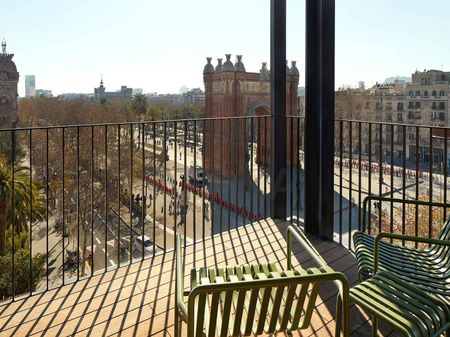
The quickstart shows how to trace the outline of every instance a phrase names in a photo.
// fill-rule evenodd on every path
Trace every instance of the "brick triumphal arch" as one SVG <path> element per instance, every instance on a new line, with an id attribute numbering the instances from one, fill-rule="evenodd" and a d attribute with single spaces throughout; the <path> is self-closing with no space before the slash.
<path id="1" fill-rule="evenodd" d="M 268 165 L 270 156 L 270 118 L 242 119 L 235 119 L 227 117 L 237 117 L 270 115 L 270 73 L 266 63 L 262 63 L 259 73 L 246 71 L 241 55 L 237 55 L 235 65 L 231 61 L 231 55 L 227 53 L 225 63 L 219 58 L 216 68 L 212 64 L 209 56 L 203 72 L 205 91 L 205 114 L 207 118 L 223 117 L 223 120 L 209 121 L 205 122 L 205 165 L 207 170 L 216 174 L 220 171 L 224 177 L 236 176 L 240 177 L 244 175 L 250 157 L 249 152 L 250 137 L 253 123 L 253 136 L 257 143 L 256 156 L 256 162 L 261 164 Z M 287 92 L 286 115 L 297 115 L 297 92 L 299 80 L 299 72 L 296 66 L 296 62 L 292 61 L 290 68 L 286 65 L 287 79 L 286 88 Z M 291 142 L 291 138 L 297 140 L 297 128 L 291 128 L 291 120 L 287 119 L 287 163 L 291 165 L 291 146 L 297 147 L 296 142 Z"/>

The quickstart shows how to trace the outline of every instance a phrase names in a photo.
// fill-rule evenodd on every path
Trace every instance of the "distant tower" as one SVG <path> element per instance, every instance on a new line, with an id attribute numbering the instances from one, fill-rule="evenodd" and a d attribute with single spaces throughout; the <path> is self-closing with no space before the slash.
<path id="1" fill-rule="evenodd" d="M 34 97 L 36 96 L 36 92 L 35 75 L 26 75 L 25 78 L 25 97 Z"/>
<path id="2" fill-rule="evenodd" d="M 100 99 L 104 97 L 105 95 L 105 89 L 102 75 L 101 78 L 100 84 L 98 88 L 94 88 L 95 98 L 96 99 Z"/>
<path id="3" fill-rule="evenodd" d="M 8 54 L 6 51 L 6 42 L 4 38 L 1 45 L 2 51 L 0 55 L 0 127 L 15 127 L 17 120 L 18 104 L 17 106 L 18 86 L 19 75 L 15 64 L 12 60 L 14 54 Z"/>

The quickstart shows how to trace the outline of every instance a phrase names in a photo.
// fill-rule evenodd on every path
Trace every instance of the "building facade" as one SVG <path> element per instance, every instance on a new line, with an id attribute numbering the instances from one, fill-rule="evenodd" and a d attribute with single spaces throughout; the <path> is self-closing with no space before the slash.
<path id="1" fill-rule="evenodd" d="M 449 127 L 449 108 L 450 72 L 435 70 L 425 70 L 421 72 L 417 71 L 412 74 L 412 81 L 408 83 L 401 82 L 389 84 L 377 85 L 367 90 L 344 90 L 336 92 L 336 118 L 355 120 L 383 122 L 387 124 L 380 130 L 378 126 L 373 130 L 370 149 L 368 139 L 363 139 L 362 148 L 365 153 L 379 153 L 381 147 L 385 157 L 390 157 L 391 148 L 394 148 L 394 158 L 401 159 L 405 155 L 407 159 L 414 161 L 418 159 L 419 163 L 429 164 L 431 159 L 434 165 L 441 166 L 445 156 L 444 151 L 445 147 L 443 131 L 438 127 Z M 450 152 L 446 157 L 450 158 Z"/>
<path id="2" fill-rule="evenodd" d="M 3 39 L 2 46 L 2 51 L 0 55 L 0 127 L 4 128 L 7 127 L 14 127 L 17 121 L 18 103 L 17 105 L 19 75 L 15 64 L 12 60 L 14 54 L 8 54 L 6 51 L 6 43 Z"/>
<path id="3" fill-rule="evenodd" d="M 446 72 L 438 70 L 425 70 L 422 72 L 416 71 L 412 76 L 412 82 L 406 85 L 406 98 L 405 107 L 408 111 L 407 118 L 412 124 L 439 126 L 450 126 L 449 119 L 449 102 L 450 80 L 450 72 Z M 418 133 L 414 130 L 409 130 L 407 137 L 409 141 L 408 150 L 412 159 L 418 159 L 422 162 L 429 162 L 431 156 L 434 164 L 438 165 L 442 163 L 444 156 L 444 138 L 441 134 L 441 129 L 424 130 L 422 127 Z M 431 155 L 430 148 L 432 148 L 433 152 Z"/>
<path id="4" fill-rule="evenodd" d="M 25 78 L 25 97 L 35 97 L 36 95 L 36 88 L 35 75 L 26 75 Z"/>
<path id="5" fill-rule="evenodd" d="M 183 102 L 186 103 L 200 103 L 205 101 L 205 95 L 203 91 L 199 88 L 193 88 L 182 94 Z"/>
<path id="6" fill-rule="evenodd" d="M 226 54 L 226 61 L 222 64 L 222 59 L 218 58 L 218 63 L 215 68 L 211 63 L 211 58 L 207 58 L 207 63 L 204 68 L 203 74 L 205 89 L 205 117 L 209 118 L 220 117 L 224 118 L 266 115 L 270 115 L 270 72 L 264 62 L 259 73 L 247 72 L 243 63 L 241 55 L 237 55 L 235 65 L 231 61 L 231 54 Z M 247 168 L 247 162 L 250 157 L 248 146 L 251 129 L 250 120 L 242 119 L 229 119 L 222 122 L 218 121 L 208 121 L 205 125 L 205 164 L 208 171 L 221 172 L 225 177 L 236 176 L 243 176 Z M 257 144 L 256 161 L 268 165 L 270 157 L 270 119 L 253 119 L 253 128 Z M 291 68 L 286 67 L 287 77 L 286 87 L 287 91 L 286 115 L 297 115 L 297 95 L 299 79 L 299 72 L 293 60 Z M 296 140 L 297 131 L 287 133 L 287 153 L 291 153 L 291 136 Z M 287 120 L 287 130 L 291 130 L 291 118 Z M 291 164 L 289 157 L 287 162 Z"/>
<path id="7" fill-rule="evenodd" d="M 49 97 L 47 98 L 53 97 L 52 91 L 50 90 L 40 89 L 36 89 L 35 92 L 35 96 L 38 97 Z"/>
<path id="8" fill-rule="evenodd" d="M 117 91 L 113 92 L 107 92 L 103 82 L 103 79 L 101 79 L 99 87 L 95 88 L 94 89 L 94 96 L 96 100 L 106 99 L 107 100 L 128 100 L 132 99 L 133 95 L 133 89 L 126 86 L 121 86 L 121 89 Z"/>

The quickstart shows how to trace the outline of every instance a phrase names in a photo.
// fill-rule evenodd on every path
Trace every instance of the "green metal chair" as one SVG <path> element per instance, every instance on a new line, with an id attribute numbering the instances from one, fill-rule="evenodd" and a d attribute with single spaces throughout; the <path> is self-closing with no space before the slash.
<path id="1" fill-rule="evenodd" d="M 175 317 L 175 334 L 179 337 L 180 319 L 187 324 L 187 336 L 241 336 L 271 334 L 308 328 L 321 285 L 326 282 L 333 281 L 337 284 L 339 290 L 336 307 L 336 335 L 349 336 L 349 313 L 348 282 L 344 274 L 332 270 L 320 256 L 301 231 L 289 225 L 287 232 L 287 270 L 279 271 L 274 264 L 243 265 L 223 268 L 216 267 L 195 269 L 191 271 L 191 281 L 190 290 L 184 291 L 184 275 L 183 270 L 181 236 L 177 233 L 176 242 L 176 294 Z M 292 236 L 296 239 L 317 264 L 317 268 L 293 270 L 291 262 Z"/>
<path id="2" fill-rule="evenodd" d="M 391 273 L 383 271 L 379 271 L 373 276 L 350 289 L 350 301 L 359 305 L 367 311 L 372 314 L 372 336 L 378 336 L 378 318 L 382 318 L 395 329 L 403 335 L 411 337 L 438 337 L 447 332 L 446 336 L 449 336 L 450 324 L 450 311 L 448 306 L 441 300 L 429 293 L 421 290 L 405 281 L 399 279 Z"/>
<path id="3" fill-rule="evenodd" d="M 445 223 L 437 239 L 382 232 L 374 237 L 362 231 L 355 232 L 353 236 L 357 264 L 360 278 L 363 282 L 350 290 L 350 296 L 351 302 L 357 303 L 373 314 L 372 330 L 375 337 L 377 330 L 377 318 L 381 317 L 404 334 L 408 336 L 439 336 L 444 332 L 450 337 L 450 313 L 449 309 L 450 299 L 450 218 Z M 369 196 L 364 199 L 362 222 L 365 230 L 367 207 L 371 201 L 401 203 L 416 205 L 450 207 L 446 204 L 416 200 L 407 200 L 374 196 Z M 398 240 L 429 244 L 429 248 L 425 249 L 412 248 L 383 241 L 384 238 L 392 240 Z"/>
<path id="4" fill-rule="evenodd" d="M 375 237 L 360 231 L 354 233 L 353 238 L 360 280 L 366 280 L 373 276 L 375 270 L 387 271 L 392 273 L 397 277 L 425 291 L 436 295 L 446 302 L 450 304 L 450 217 L 445 223 L 437 239 L 381 232 Z M 373 200 L 381 202 L 407 203 L 417 205 L 450 207 L 450 205 L 439 203 L 431 203 L 426 201 L 395 199 L 373 196 L 369 196 L 364 199 L 363 223 L 365 227 L 367 204 Z M 429 248 L 425 249 L 412 248 L 380 241 L 384 238 L 430 244 Z"/>

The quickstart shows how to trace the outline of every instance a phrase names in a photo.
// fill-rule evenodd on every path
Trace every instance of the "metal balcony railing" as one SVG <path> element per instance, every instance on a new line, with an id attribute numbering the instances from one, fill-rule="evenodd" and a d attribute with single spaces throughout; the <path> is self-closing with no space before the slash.
<path id="1" fill-rule="evenodd" d="M 444 127 L 424 126 L 344 120 L 337 120 L 336 125 L 335 151 L 336 155 L 335 170 L 335 232 L 340 242 L 351 248 L 351 239 L 348 233 L 361 228 L 361 203 L 366 195 L 378 195 L 405 200 L 418 199 L 429 201 L 430 205 L 422 209 L 413 209 L 403 203 L 383 203 L 383 205 L 371 205 L 372 220 L 376 223 L 375 229 L 384 231 L 406 233 L 413 235 L 432 236 L 440 229 L 448 213 L 446 209 L 433 207 L 432 202 L 447 201 L 448 170 L 449 166 L 448 149 L 448 141 L 449 129 Z M 400 129 L 402 134 L 415 134 L 413 139 L 402 138 L 400 143 L 395 135 Z M 380 135 L 376 141 L 374 134 Z"/>
<path id="2" fill-rule="evenodd" d="M 127 123 L 26 128 L 0 131 L 2 156 L 0 171 L 14 189 L 3 199 L 9 207 L 7 212 L 0 215 L 7 220 L 2 228 L 6 242 L 2 257 L 9 261 L 10 284 L 0 290 L 1 301 L 51 289 L 169 251 L 174 247 L 175 233 L 182 233 L 186 243 L 193 243 L 270 216 L 270 155 L 272 150 L 270 129 L 271 115 L 230 118 L 196 119 Z M 351 232 L 361 228 L 361 209 L 364 196 L 374 194 L 403 199 L 423 199 L 434 202 L 447 200 L 448 168 L 448 128 L 442 127 L 346 120 L 336 120 L 334 146 L 334 240 L 351 249 Z M 305 184 L 304 117 L 288 116 L 286 120 L 286 158 L 283 164 L 286 181 L 286 218 L 295 222 L 304 218 L 305 204 Z M 432 235 L 448 213 L 446 209 L 437 211 L 432 207 L 419 213 L 409 210 L 405 205 L 391 204 L 386 207 L 371 206 L 371 214 L 382 230 Z M 397 133 L 415 136 L 398 138 Z"/>
<path id="3" fill-rule="evenodd" d="M 178 120 L 113 124 L 79 125 L 27 128 L 0 131 L 1 144 L 0 175 L 1 183 L 15 187 L 2 198 L 7 210 L 0 214 L 6 221 L 0 229 L 5 246 L 1 250 L 1 257 L 10 259 L 9 284 L 0 291 L 0 300 L 14 299 L 23 295 L 51 289 L 171 250 L 174 246 L 176 232 L 182 233 L 187 243 L 202 240 L 218 233 L 238 227 L 269 216 L 270 202 L 269 168 L 270 140 L 270 115 L 245 117 Z"/>

